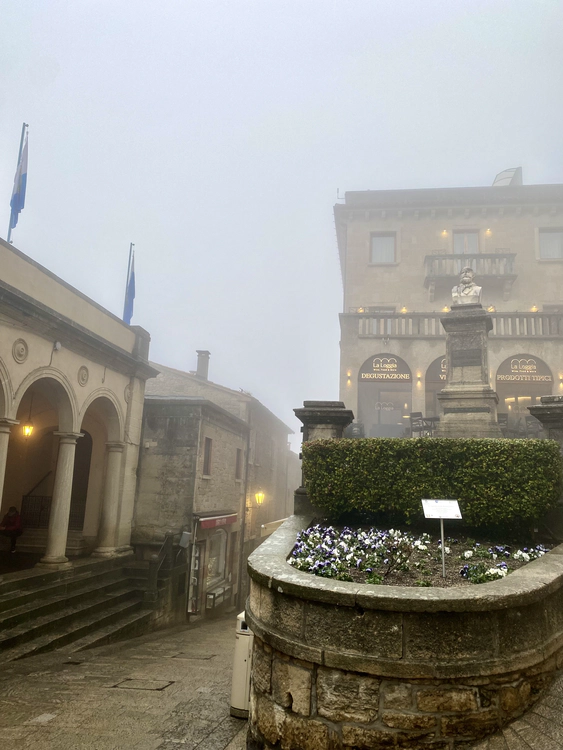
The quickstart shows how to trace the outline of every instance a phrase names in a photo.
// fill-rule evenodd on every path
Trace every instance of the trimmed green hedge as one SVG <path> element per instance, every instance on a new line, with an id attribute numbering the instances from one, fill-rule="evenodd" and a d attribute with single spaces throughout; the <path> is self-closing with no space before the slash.
<path id="1" fill-rule="evenodd" d="M 420 438 L 414 439 L 370 438 L 314 441 L 303 444 L 303 470 L 306 488 L 313 504 L 324 510 L 330 518 L 336 519 L 349 512 L 386 513 L 399 520 L 410 522 L 423 518 L 421 498 L 454 498 L 459 500 L 464 522 L 473 527 L 519 527 L 538 521 L 558 500 L 563 480 L 562 464 L 558 443 L 550 440 L 445 439 Z"/>

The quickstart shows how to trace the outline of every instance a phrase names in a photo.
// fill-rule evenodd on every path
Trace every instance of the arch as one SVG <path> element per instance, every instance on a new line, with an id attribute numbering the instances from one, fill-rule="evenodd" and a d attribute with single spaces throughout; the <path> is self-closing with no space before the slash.
<path id="1" fill-rule="evenodd" d="M 446 356 L 445 354 L 434 359 L 427 368 L 425 376 L 425 416 L 439 416 L 440 410 L 437 395 L 446 385 Z"/>
<path id="2" fill-rule="evenodd" d="M 541 396 L 553 394 L 554 380 L 552 371 L 545 361 L 539 357 L 525 353 L 515 353 L 502 361 L 497 370 L 495 378 L 495 389 L 499 397 L 498 412 L 502 415 L 511 429 L 516 430 L 520 433 L 525 432 L 526 423 L 532 419 L 527 407 L 539 402 Z"/>
<path id="3" fill-rule="evenodd" d="M 6 366 L 1 357 L 0 360 L 0 417 L 7 417 L 9 405 L 13 400 L 13 390 L 11 380 Z"/>
<path id="4" fill-rule="evenodd" d="M 358 374 L 358 420 L 364 427 L 364 435 L 374 437 L 396 437 L 405 435 L 409 427 L 409 417 L 412 406 L 412 374 L 409 365 L 399 356 L 384 352 L 372 355 L 362 365 Z"/>
<path id="5" fill-rule="evenodd" d="M 102 417 L 106 428 L 108 441 L 116 442 L 123 440 L 124 430 L 124 417 L 122 408 L 115 394 L 111 390 L 104 388 L 99 388 L 92 392 L 88 397 L 82 407 L 79 417 L 80 428 L 90 407 L 95 407 Z"/>
<path id="6" fill-rule="evenodd" d="M 59 371 L 52 368 L 38 368 L 27 375 L 18 388 L 15 394 L 10 416 L 15 419 L 22 400 L 32 385 L 40 383 L 47 396 L 57 408 L 59 419 L 58 430 L 68 432 L 76 432 L 78 427 L 77 420 L 78 411 L 76 397 L 68 379 Z"/>

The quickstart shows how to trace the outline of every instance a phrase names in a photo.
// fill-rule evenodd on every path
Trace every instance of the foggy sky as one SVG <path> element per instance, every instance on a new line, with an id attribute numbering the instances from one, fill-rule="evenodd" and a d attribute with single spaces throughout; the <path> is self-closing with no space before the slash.
<path id="1" fill-rule="evenodd" d="M 30 124 L 27 204 L 12 235 L 15 246 L 121 317 L 129 243 L 136 242 L 136 296 L 133 321 L 151 332 L 151 359 L 179 369 L 195 369 L 197 348 L 211 350 L 210 380 L 251 392 L 298 433 L 299 425 L 291 411 L 306 399 L 338 398 L 339 324 L 342 292 L 332 211 L 338 193 L 348 190 L 489 185 L 501 169 L 522 165 L 525 183 L 562 183 L 563 4 L 558 0 L 198 0 L 32 0 L 0 0 L 0 236 L 5 238 L 22 121 Z"/>

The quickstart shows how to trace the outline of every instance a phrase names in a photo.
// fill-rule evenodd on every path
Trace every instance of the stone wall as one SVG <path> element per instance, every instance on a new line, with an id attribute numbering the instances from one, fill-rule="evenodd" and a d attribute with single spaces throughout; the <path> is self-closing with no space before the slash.
<path id="1" fill-rule="evenodd" d="M 309 750 L 398 747 L 449 750 L 491 733 L 532 705 L 563 660 L 563 546 L 512 574 L 504 580 L 472 587 L 415 589 L 403 587 L 374 586 L 327 580 L 297 571 L 286 562 L 298 531 L 309 523 L 310 518 L 293 516 L 249 558 L 251 589 L 245 617 L 255 635 L 248 749 Z"/>

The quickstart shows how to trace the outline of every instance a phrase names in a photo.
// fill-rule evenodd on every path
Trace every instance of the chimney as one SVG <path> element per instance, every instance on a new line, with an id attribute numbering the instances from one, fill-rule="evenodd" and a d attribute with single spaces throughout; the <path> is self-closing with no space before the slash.
<path id="1" fill-rule="evenodd" d="M 197 377 L 203 380 L 208 380 L 209 360 L 210 352 L 206 350 L 196 350 L 198 356 L 197 360 L 197 364 L 196 377 Z"/>

